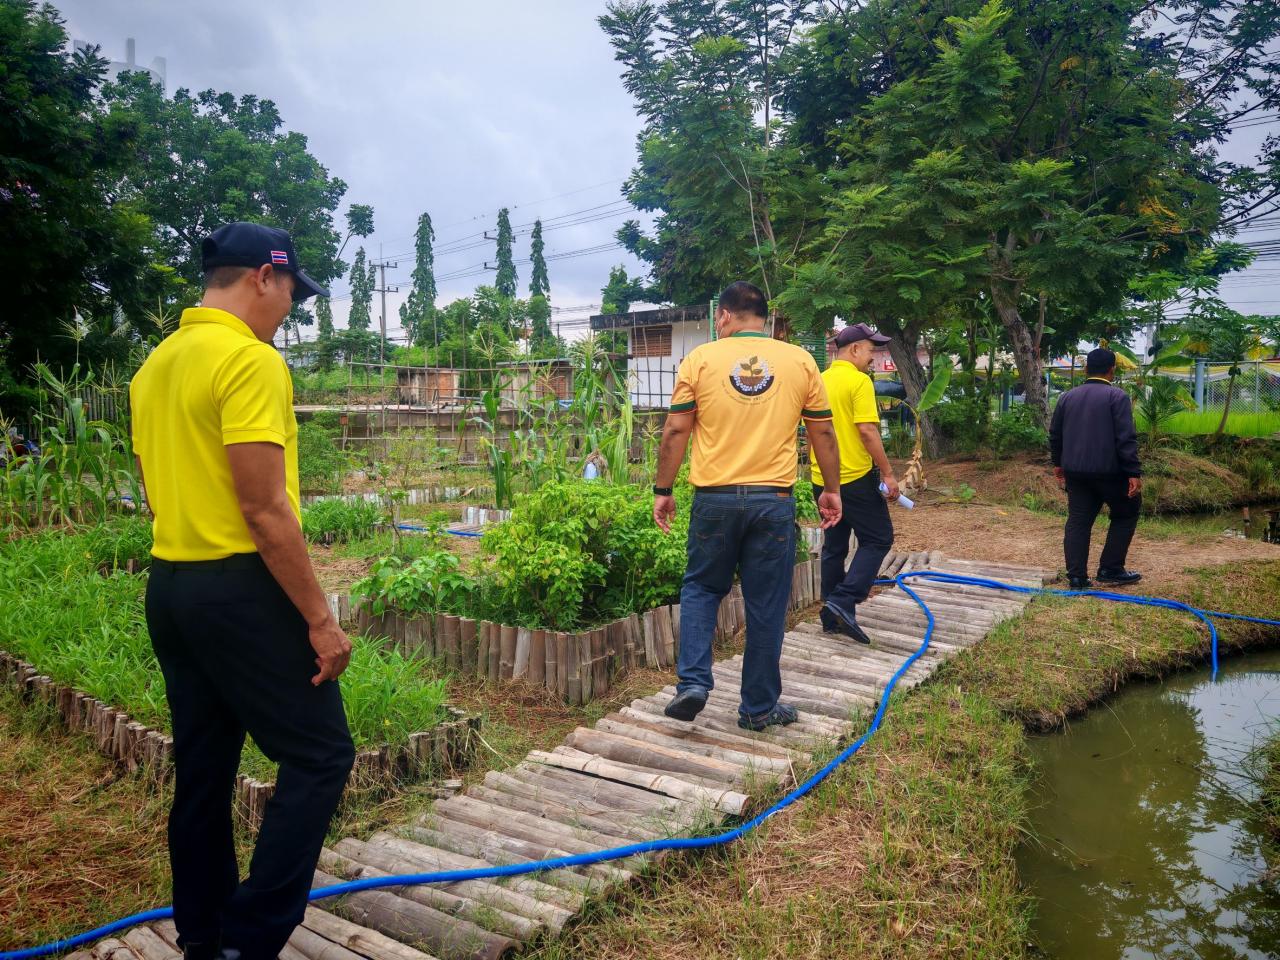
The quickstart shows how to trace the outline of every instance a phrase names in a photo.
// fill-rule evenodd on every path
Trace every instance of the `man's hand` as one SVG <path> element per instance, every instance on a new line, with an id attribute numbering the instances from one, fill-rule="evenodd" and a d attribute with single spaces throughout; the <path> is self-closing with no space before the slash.
<path id="1" fill-rule="evenodd" d="M 1054 467 L 1054 476 L 1058 485 L 1061 489 L 1065 489 L 1066 485 L 1066 477 L 1064 469 L 1061 467 Z M 1130 496 L 1134 495 L 1131 492 Z"/>
<path id="2" fill-rule="evenodd" d="M 653 510 L 653 517 L 656 524 L 664 533 L 670 533 L 670 524 L 676 513 L 676 502 L 674 496 L 668 495 L 655 495 Z"/>
<path id="3" fill-rule="evenodd" d="M 818 508 L 821 519 L 821 529 L 829 529 L 839 522 L 842 516 L 842 500 L 839 492 L 825 489 L 818 499 Z"/>
<path id="4" fill-rule="evenodd" d="M 1128 480 L 1128 497 L 1131 498 L 1138 496 L 1142 488 L 1142 477 L 1130 477 Z"/>
<path id="5" fill-rule="evenodd" d="M 312 679 L 312 684 L 316 686 L 330 680 L 336 680 L 345 670 L 349 664 L 352 651 L 352 644 L 334 618 L 330 616 L 323 623 L 309 626 L 309 638 L 311 645 L 317 656 L 315 660 L 319 672 Z"/>
<path id="6" fill-rule="evenodd" d="M 883 494 L 886 500 L 893 502 L 897 500 L 900 495 L 900 488 L 897 480 L 892 473 L 886 474 L 882 473 L 881 480 L 886 489 Z"/>

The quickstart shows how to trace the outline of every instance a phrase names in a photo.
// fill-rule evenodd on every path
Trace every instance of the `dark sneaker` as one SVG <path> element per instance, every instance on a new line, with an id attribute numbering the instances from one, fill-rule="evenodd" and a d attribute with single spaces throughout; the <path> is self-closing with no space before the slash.
<path id="1" fill-rule="evenodd" d="M 1093 582 L 1087 578 L 1081 577 L 1068 577 L 1068 583 L 1069 589 L 1073 591 L 1085 591 L 1093 589 Z"/>
<path id="2" fill-rule="evenodd" d="M 1138 582 L 1143 578 L 1140 573 L 1121 568 L 1117 569 L 1101 569 L 1097 570 L 1096 579 L 1102 583 L 1114 585 L 1130 585 Z"/>
<path id="3" fill-rule="evenodd" d="M 828 602 L 823 607 L 822 614 L 829 614 L 832 626 L 823 628 L 828 632 L 846 636 L 861 644 L 870 645 L 871 640 L 860 627 L 853 616 Z"/>
<path id="4" fill-rule="evenodd" d="M 699 688 L 691 688 L 683 692 L 677 693 L 663 710 L 666 717 L 687 722 L 695 719 L 705 706 L 707 702 L 707 692 Z"/>
<path id="5" fill-rule="evenodd" d="M 795 722 L 798 718 L 798 713 L 795 708 L 779 701 L 771 711 L 763 716 L 754 719 L 740 714 L 737 725 L 741 728 L 758 732 L 775 725 L 787 725 Z"/>

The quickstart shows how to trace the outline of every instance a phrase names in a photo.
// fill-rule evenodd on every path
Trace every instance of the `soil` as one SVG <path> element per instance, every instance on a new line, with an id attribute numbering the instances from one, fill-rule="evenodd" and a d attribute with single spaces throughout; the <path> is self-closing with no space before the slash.
<path id="1" fill-rule="evenodd" d="M 892 508 L 896 548 L 912 550 L 938 550 L 957 558 L 1030 565 L 1061 571 L 1063 562 L 1062 551 L 1063 519 L 1021 507 L 976 502 L 962 503 L 947 502 L 933 490 L 921 496 L 914 511 Z M 1169 539 L 1146 533 L 1141 522 L 1129 553 L 1128 567 L 1144 574 L 1144 580 L 1138 592 L 1159 596 L 1162 588 L 1173 589 L 1187 582 L 1188 571 L 1223 564 L 1280 559 L 1280 546 L 1219 536 L 1200 539 L 1179 538 L 1175 548 Z M 1105 523 L 1096 526 L 1090 552 L 1095 564 L 1105 536 Z"/>

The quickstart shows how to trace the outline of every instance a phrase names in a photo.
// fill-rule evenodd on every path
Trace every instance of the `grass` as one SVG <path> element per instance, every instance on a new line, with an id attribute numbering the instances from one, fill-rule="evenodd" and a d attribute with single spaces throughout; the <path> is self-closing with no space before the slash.
<path id="1" fill-rule="evenodd" d="M 1258 820 L 1265 839 L 1264 850 L 1273 873 L 1280 873 L 1280 726 L 1273 726 L 1270 734 L 1250 756 L 1250 764 L 1256 771 L 1259 783 L 1259 795 L 1256 805 Z"/>
<path id="2" fill-rule="evenodd" d="M 169 716 L 163 681 L 150 644 L 143 607 L 146 579 L 117 572 L 105 577 L 98 573 L 96 561 L 104 535 L 100 529 L 76 534 L 49 532 L 0 545 L 0 578 L 10 589 L 5 603 L 0 605 L 0 646 L 25 659 L 59 682 L 72 685 L 101 700 L 120 707 L 146 725 L 168 729 Z M 372 641 L 357 641 L 350 666 L 341 679 L 350 728 L 358 748 L 405 741 L 410 733 L 430 728 L 445 717 L 446 679 L 440 666 L 411 660 Z M 260 779 L 273 779 L 273 765 L 254 748 L 246 751 L 242 771 Z"/>
<path id="3" fill-rule="evenodd" d="M 88 737 L 69 733 L 56 722 L 52 708 L 44 704 L 20 704 L 11 689 L 0 689 L 0 824 L 4 824 L 3 867 L 0 871 L 0 949 L 25 946 L 55 938 L 168 901 L 168 863 L 164 835 L 169 792 L 140 776 L 120 772 L 95 751 Z"/>
<path id="4" fill-rule="evenodd" d="M 713 957 L 769 958 L 977 958 L 1026 956 L 1035 899 L 1019 888 L 1013 853 L 1026 836 L 1026 788 L 1032 776 L 1023 731 L 1054 728 L 1136 677 L 1159 675 L 1205 659 L 1208 639 L 1184 614 L 1092 601 L 1045 598 L 946 665 L 929 683 L 892 704 L 883 727 L 862 753 L 801 804 L 771 821 L 757 836 L 721 852 L 672 860 L 647 882 L 596 908 L 587 920 L 534 954 L 542 960 Z M 1280 588 L 1280 561 L 1248 567 L 1193 571 L 1178 590 L 1177 600 L 1228 611 L 1273 611 Z M 1263 639 L 1256 630 L 1236 626 L 1223 628 L 1224 652 Z"/>
<path id="5" fill-rule="evenodd" d="M 1255 413 L 1251 411 L 1229 412 L 1224 433 L 1232 436 L 1253 438 L 1270 437 L 1280 433 L 1280 411 L 1263 411 Z M 1221 411 L 1188 411 L 1177 414 L 1161 425 L 1161 434 L 1183 436 L 1207 436 L 1215 434 L 1221 421 Z M 1140 423 L 1139 429 L 1146 430 L 1145 426 Z"/>

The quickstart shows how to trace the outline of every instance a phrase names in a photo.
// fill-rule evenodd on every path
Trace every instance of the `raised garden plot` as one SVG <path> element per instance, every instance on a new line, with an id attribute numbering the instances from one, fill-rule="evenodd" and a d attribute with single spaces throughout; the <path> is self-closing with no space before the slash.
<path id="1" fill-rule="evenodd" d="M 131 559 L 118 550 L 105 577 L 100 571 L 106 544 L 136 542 L 135 520 L 72 534 L 48 532 L 0 546 L 0 577 L 9 587 L 9 596 L 0 610 L 0 650 L 6 651 L 7 675 L 25 689 L 54 701 L 67 723 L 93 733 L 104 751 L 126 764 L 164 763 L 169 719 L 162 678 L 149 643 L 143 609 L 145 578 L 122 572 Z M 476 718 L 464 718 L 445 704 L 445 677 L 430 675 L 431 665 L 374 644 L 357 642 L 350 667 L 341 680 L 348 718 L 358 754 L 351 785 L 361 788 L 385 787 L 405 778 L 420 778 L 434 770 L 463 765 L 470 759 Z M 241 759 L 241 795 L 250 811 L 260 811 L 271 788 L 275 768 L 251 743 Z"/>

